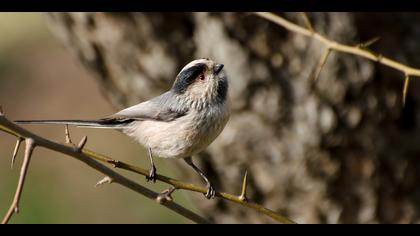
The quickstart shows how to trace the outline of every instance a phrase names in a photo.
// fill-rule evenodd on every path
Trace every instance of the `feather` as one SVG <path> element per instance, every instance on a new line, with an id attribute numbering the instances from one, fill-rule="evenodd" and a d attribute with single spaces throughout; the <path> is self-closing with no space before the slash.
<path id="1" fill-rule="evenodd" d="M 118 119 L 147 120 L 151 120 L 169 122 L 174 120 L 187 114 L 189 110 L 186 105 L 179 101 L 180 100 L 177 95 L 170 91 L 165 93 L 150 100 L 133 106 L 125 109 L 111 116 L 107 117 L 107 119 Z"/>
<path id="2" fill-rule="evenodd" d="M 19 120 L 15 121 L 15 123 L 20 124 L 47 124 L 68 125 L 74 125 L 79 127 L 92 128 L 108 128 L 115 129 L 124 127 L 126 124 L 132 122 L 128 120 L 127 121 L 113 120 L 103 119 L 101 120 Z"/>
<path id="3" fill-rule="evenodd" d="M 150 100 L 125 109 L 103 119 L 95 120 L 19 120 L 14 122 L 21 124 L 51 124 L 74 125 L 79 127 L 94 128 L 107 128 L 116 129 L 123 128 L 134 121 L 151 120 L 169 122 L 174 120 L 187 114 L 188 110 L 185 105 L 180 107 L 175 95 L 171 92 L 167 92 Z"/>

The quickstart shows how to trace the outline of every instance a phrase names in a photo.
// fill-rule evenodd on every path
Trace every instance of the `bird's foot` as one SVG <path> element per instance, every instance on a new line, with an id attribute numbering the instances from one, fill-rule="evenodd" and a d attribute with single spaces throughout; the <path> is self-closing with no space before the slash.
<path id="1" fill-rule="evenodd" d="M 207 192 L 208 193 L 204 194 L 207 199 L 211 199 L 215 198 L 215 196 L 216 192 L 214 187 L 213 187 L 211 183 L 208 183 L 207 186 Z"/>
<path id="2" fill-rule="evenodd" d="M 149 172 L 149 174 L 150 175 L 146 176 L 146 180 L 147 182 L 152 181 L 154 184 L 156 181 L 156 176 L 157 178 L 156 170 L 155 166 L 152 166 Z"/>

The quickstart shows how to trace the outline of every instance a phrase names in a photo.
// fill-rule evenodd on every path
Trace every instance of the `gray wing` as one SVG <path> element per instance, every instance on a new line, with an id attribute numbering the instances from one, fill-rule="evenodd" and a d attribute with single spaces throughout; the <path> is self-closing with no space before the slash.
<path id="1" fill-rule="evenodd" d="M 177 101 L 174 94 L 170 91 L 165 93 L 152 99 L 142 103 L 132 106 L 110 116 L 103 120 L 111 120 L 123 122 L 133 120 L 153 120 L 169 122 L 185 115 L 188 113 L 188 109 L 186 107 L 180 106 Z"/>

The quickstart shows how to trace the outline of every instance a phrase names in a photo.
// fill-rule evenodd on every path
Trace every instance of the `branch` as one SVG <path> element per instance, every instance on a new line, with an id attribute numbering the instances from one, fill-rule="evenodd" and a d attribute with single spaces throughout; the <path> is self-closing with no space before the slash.
<path id="1" fill-rule="evenodd" d="M 357 46 L 352 46 L 339 43 L 324 36 L 310 29 L 307 29 L 291 22 L 282 17 L 272 13 L 266 12 L 255 12 L 254 14 L 260 17 L 270 21 L 285 28 L 290 31 L 312 38 L 320 42 L 330 49 L 336 51 L 359 56 L 379 63 L 402 72 L 404 73 L 404 76 L 413 77 L 420 77 L 420 69 L 414 68 L 403 64 L 383 56 L 370 50 L 365 47 Z M 372 45 L 372 42 L 368 43 Z M 377 39 L 373 40 L 376 41 Z"/>
<path id="2" fill-rule="evenodd" d="M 28 169 L 32 154 L 35 147 L 36 146 L 34 140 L 30 138 L 29 138 L 25 140 L 25 153 L 23 163 L 21 169 L 20 175 L 16 191 L 11 205 L 3 220 L 2 219 L 2 224 L 7 224 L 14 213 L 18 213 L 19 211 L 19 204 L 24 185 L 27 174 Z"/>
<path id="3" fill-rule="evenodd" d="M 84 153 L 83 150 L 50 141 L 34 134 L 18 126 L 11 122 L 0 112 L 0 130 L 25 140 L 26 142 L 26 149 L 24 162 L 22 166 L 20 178 L 16 193 L 12 204 L 2 223 L 7 223 L 13 214 L 17 209 L 29 163 L 30 157 L 35 146 L 43 147 L 50 150 L 65 154 L 85 163 L 87 165 L 111 178 L 113 183 L 117 183 L 138 193 L 150 199 L 155 200 L 160 196 L 160 194 L 146 188 L 141 185 L 134 182 L 108 168 Z M 196 223 L 210 223 L 202 217 L 191 211 L 172 201 L 163 203 L 162 205 Z M 82 141 L 78 147 L 83 147 L 85 141 Z"/>
<path id="4" fill-rule="evenodd" d="M 369 51 L 362 47 L 345 45 L 346 44 L 341 44 L 322 35 L 318 33 L 302 27 L 287 20 L 280 16 L 267 12 L 257 12 L 253 14 L 255 14 L 272 22 L 282 26 L 288 30 L 317 40 L 322 43 L 327 47 L 333 50 L 349 54 L 357 55 L 371 60 L 395 69 L 400 71 L 407 75 L 412 76 L 420 77 L 420 69 L 413 68 L 375 53 L 371 51 Z"/>
<path id="5" fill-rule="evenodd" d="M 18 137 L 32 137 L 40 146 L 74 157 L 79 160 L 98 170 L 108 176 L 103 180 L 99 181 L 97 185 L 100 185 L 109 182 L 113 182 L 118 183 L 144 195 L 149 198 L 162 203 L 169 208 L 179 213 L 177 208 L 174 206 L 181 207 L 170 201 L 160 201 L 163 195 L 166 200 L 172 192 L 178 189 L 201 193 L 206 193 L 207 189 L 203 187 L 198 186 L 167 177 L 163 175 L 157 175 L 157 180 L 171 185 L 175 188 L 170 191 L 167 190 L 159 194 L 147 189 L 129 180 L 96 162 L 99 161 L 110 164 L 112 164 L 115 168 L 119 168 L 145 176 L 148 176 L 149 172 L 148 170 L 119 161 L 87 149 L 78 150 L 71 146 L 55 143 L 35 135 L 27 131 L 7 120 L 4 116 L 0 116 L 0 130 L 15 136 Z M 243 206 L 255 210 L 260 213 L 267 216 L 280 223 L 290 224 L 295 222 L 273 211 L 258 204 L 249 201 L 244 194 L 246 194 L 246 191 L 241 191 L 244 193 L 239 196 L 232 195 L 227 193 L 217 192 L 216 196 L 220 198 Z M 200 216 L 195 216 L 193 221 L 202 223 L 206 222 L 201 218 L 197 218 Z M 243 182 L 246 189 L 246 177 Z M 186 216 L 185 213 L 180 215 Z M 141 192 L 137 190 L 142 189 Z M 193 217 L 186 217 L 190 219 Z"/>
<path id="6" fill-rule="evenodd" d="M 280 223 L 287 224 L 294 224 L 295 222 L 273 211 L 258 204 L 249 201 L 244 194 L 246 194 L 246 187 L 247 173 L 244 178 L 244 182 L 243 187 L 242 194 L 238 196 L 226 193 L 220 192 L 216 192 L 215 196 L 220 198 L 243 206 L 251 209 L 255 210 L 260 213 L 267 216 Z M 111 164 L 116 168 L 122 169 L 139 174 L 144 176 L 148 176 L 149 171 L 143 168 L 135 166 L 125 163 L 121 161 L 115 160 L 102 154 L 96 153 L 90 150 L 84 149 L 83 153 L 90 157 L 99 161 Z M 176 189 L 180 189 L 189 191 L 194 192 L 202 193 L 206 193 L 208 189 L 196 185 L 184 182 L 162 175 L 157 174 L 156 179 L 162 182 L 172 185 Z"/>

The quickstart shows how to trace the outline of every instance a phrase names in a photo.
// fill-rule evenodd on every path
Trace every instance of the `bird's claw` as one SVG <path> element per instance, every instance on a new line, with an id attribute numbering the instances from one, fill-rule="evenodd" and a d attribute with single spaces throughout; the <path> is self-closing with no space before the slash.
<path id="1" fill-rule="evenodd" d="M 208 188 L 206 194 L 204 194 L 207 199 L 211 199 L 215 198 L 215 196 L 216 192 L 214 187 L 210 184 L 208 184 L 207 187 Z"/>
<path id="2" fill-rule="evenodd" d="M 157 177 L 156 173 L 156 169 L 153 165 L 151 168 L 148 176 L 146 176 L 146 180 L 147 182 L 152 181 L 154 184 L 156 181 L 156 177 Z"/>

